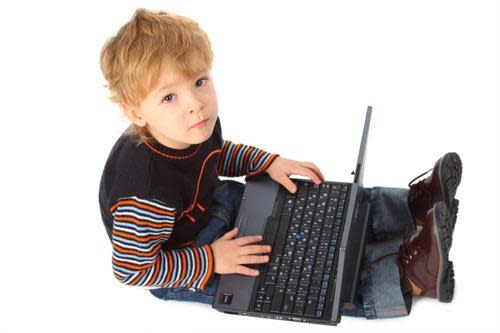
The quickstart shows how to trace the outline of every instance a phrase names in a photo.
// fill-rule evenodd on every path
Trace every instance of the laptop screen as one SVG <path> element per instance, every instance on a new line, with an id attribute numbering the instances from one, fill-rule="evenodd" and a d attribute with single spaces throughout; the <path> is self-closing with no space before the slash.
<path id="1" fill-rule="evenodd" d="M 364 167 L 366 152 L 367 141 L 372 110 L 372 106 L 368 106 L 366 114 L 363 133 L 359 151 L 354 180 L 354 183 L 357 183 L 361 188 L 363 181 Z"/>

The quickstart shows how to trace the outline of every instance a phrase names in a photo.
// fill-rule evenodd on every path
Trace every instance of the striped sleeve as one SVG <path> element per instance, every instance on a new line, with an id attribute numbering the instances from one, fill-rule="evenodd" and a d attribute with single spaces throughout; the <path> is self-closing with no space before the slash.
<path id="1" fill-rule="evenodd" d="M 270 153 L 252 146 L 248 146 L 243 144 L 236 144 L 230 141 L 225 140 L 221 152 L 217 168 L 220 176 L 235 177 L 246 175 L 248 177 L 259 174 L 266 170 L 278 155 Z"/>
<path id="2" fill-rule="evenodd" d="M 113 252 L 112 257 L 112 264 L 114 275 L 120 282 L 129 285 L 152 287 L 176 287 L 183 286 L 196 288 L 204 290 L 208 281 L 212 278 L 214 263 L 213 251 L 208 243 L 200 247 L 188 246 L 183 248 L 167 250 L 162 249 L 162 243 L 168 240 L 175 224 L 176 209 L 156 200 L 144 199 L 133 196 L 119 199 L 110 209 L 113 218 L 112 241 Z"/>

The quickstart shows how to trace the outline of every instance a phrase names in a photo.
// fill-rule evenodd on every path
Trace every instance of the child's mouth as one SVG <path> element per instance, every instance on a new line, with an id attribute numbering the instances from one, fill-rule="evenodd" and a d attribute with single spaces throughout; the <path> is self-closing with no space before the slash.
<path id="1" fill-rule="evenodd" d="M 207 124 L 208 120 L 208 119 L 205 120 L 193 126 L 193 128 L 199 128 L 203 127 Z"/>

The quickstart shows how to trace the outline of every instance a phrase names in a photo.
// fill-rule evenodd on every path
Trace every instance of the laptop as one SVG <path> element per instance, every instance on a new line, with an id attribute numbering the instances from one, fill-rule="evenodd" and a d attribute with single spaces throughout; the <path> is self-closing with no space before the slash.
<path id="1" fill-rule="evenodd" d="M 222 274 L 220 279 L 212 307 L 224 313 L 329 325 L 337 325 L 341 319 L 342 309 L 353 309 L 365 246 L 367 225 L 370 208 L 369 200 L 363 196 L 362 184 L 367 143 L 372 107 L 368 105 L 359 152 L 352 183 L 325 181 L 319 185 L 307 179 L 291 178 L 297 186 L 297 192 L 291 193 L 264 173 L 247 180 L 235 223 L 239 230 L 237 237 L 252 235 L 263 235 L 262 244 L 271 245 L 270 259 L 267 263 L 246 265 L 260 270 L 260 275 L 254 277 L 241 274 Z"/>

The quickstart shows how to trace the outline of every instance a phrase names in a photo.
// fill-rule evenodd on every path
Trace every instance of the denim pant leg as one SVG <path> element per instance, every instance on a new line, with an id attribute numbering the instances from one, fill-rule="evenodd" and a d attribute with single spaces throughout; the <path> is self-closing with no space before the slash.
<path id="1" fill-rule="evenodd" d="M 408 189 L 380 187 L 364 188 L 364 194 L 372 203 L 364 262 L 358 285 L 358 292 L 355 310 L 345 310 L 343 314 L 353 316 L 364 317 L 368 319 L 400 317 L 408 315 L 411 309 L 412 297 L 410 293 L 402 294 L 400 283 L 400 274 L 397 263 L 399 248 L 403 241 L 405 235 L 415 232 L 416 230 L 407 202 Z M 390 255 L 380 260 L 374 261 L 386 255 Z"/>
<path id="2" fill-rule="evenodd" d="M 223 180 L 215 191 L 212 204 L 206 213 L 210 218 L 206 227 L 201 230 L 191 245 L 197 247 L 211 243 L 234 227 L 237 210 L 241 201 L 244 188 L 244 184 L 231 180 Z M 182 286 L 175 288 L 166 288 L 150 289 L 150 292 L 156 297 L 165 300 L 173 300 L 198 302 L 208 304 L 212 304 L 219 282 L 220 274 L 214 273 L 213 277 L 208 282 L 204 290 Z"/>

